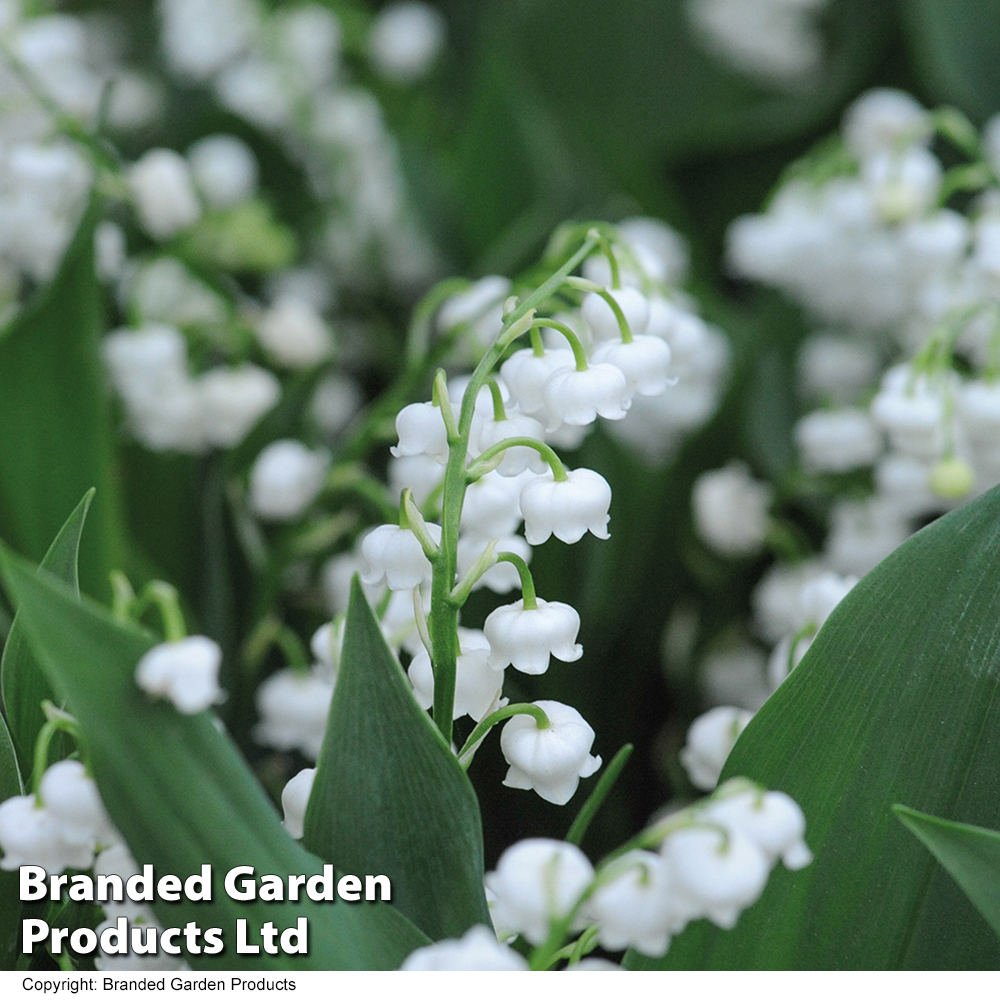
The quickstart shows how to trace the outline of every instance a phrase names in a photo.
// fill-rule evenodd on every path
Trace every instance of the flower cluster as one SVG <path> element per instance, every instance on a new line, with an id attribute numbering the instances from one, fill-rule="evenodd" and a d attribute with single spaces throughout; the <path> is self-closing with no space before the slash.
<path id="1" fill-rule="evenodd" d="M 733 928 L 741 912 L 758 900 L 778 859 L 793 871 L 807 866 L 813 858 L 804 840 L 805 820 L 795 801 L 782 792 L 766 791 L 741 778 L 722 785 L 713 796 L 656 823 L 635 839 L 635 847 L 614 855 L 595 868 L 579 848 L 568 842 L 543 839 L 522 840 L 506 850 L 486 880 L 493 921 L 501 941 L 519 935 L 532 947 L 531 968 L 548 968 L 567 952 L 556 954 L 566 936 L 581 933 L 577 962 L 589 942 L 613 952 L 633 948 L 652 957 L 666 953 L 670 942 L 691 921 L 706 917 L 721 928 Z M 510 947 L 488 939 L 477 928 L 460 941 L 445 941 L 413 952 L 403 969 L 523 969 L 528 964 Z"/>
<path id="2" fill-rule="evenodd" d="M 801 163 L 779 187 L 765 212 L 735 220 L 728 235 L 729 262 L 736 274 L 772 285 L 802 306 L 817 330 L 803 342 L 798 359 L 799 389 L 805 410 L 793 429 L 798 469 L 773 484 L 756 479 L 738 462 L 702 475 L 692 495 L 696 530 L 709 548 L 727 557 L 757 555 L 769 547 L 778 557 L 754 590 L 752 631 L 773 650 L 766 660 L 749 647 L 711 654 L 703 673 L 711 700 L 753 711 L 801 659 L 831 611 L 857 581 L 928 520 L 1000 484 L 1000 367 L 1000 256 L 1000 238 L 1000 120 L 989 121 L 981 135 L 955 111 L 928 111 L 907 93 L 885 89 L 868 92 L 847 109 L 839 135 Z M 793 524 L 805 496 L 823 498 L 822 549 L 817 554 Z M 950 167 L 956 152 L 967 160 Z M 953 198 L 960 188 L 972 197 Z"/>

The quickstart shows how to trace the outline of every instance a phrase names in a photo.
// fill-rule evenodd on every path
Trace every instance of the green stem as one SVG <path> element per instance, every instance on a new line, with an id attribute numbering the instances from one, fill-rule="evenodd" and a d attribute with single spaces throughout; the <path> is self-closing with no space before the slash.
<path id="1" fill-rule="evenodd" d="M 515 715 L 529 715 L 535 718 L 538 730 L 549 728 L 550 722 L 547 715 L 538 705 L 529 703 L 516 703 L 497 710 L 480 721 L 469 736 L 458 755 L 460 763 L 495 725 Z"/>
<path id="2" fill-rule="evenodd" d="M 491 377 L 486 380 L 492 396 L 494 416 L 494 422 L 506 421 L 507 417 L 505 409 L 501 390 L 495 378 Z"/>
<path id="3" fill-rule="evenodd" d="M 534 311 L 560 287 L 575 268 L 593 251 L 600 238 L 596 232 L 590 232 L 578 250 L 536 290 L 522 301 L 506 316 L 501 332 L 475 368 L 463 396 L 455 440 L 450 441 L 442 494 L 441 543 L 433 564 L 431 607 L 428 626 L 433 646 L 432 660 L 435 686 L 433 713 L 434 720 L 446 742 L 450 746 L 453 728 L 453 708 L 459 647 L 457 630 L 458 609 L 450 598 L 456 582 L 457 549 L 464 496 L 468 484 L 466 467 L 470 433 L 478 394 L 510 343 L 530 328 Z"/>
<path id="4" fill-rule="evenodd" d="M 618 752 L 607 767 L 578 814 L 565 838 L 568 843 L 580 845 L 591 823 L 613 787 L 631 755 L 634 749 L 633 744 L 626 744 Z"/>
<path id="5" fill-rule="evenodd" d="M 633 342 L 633 337 L 629 326 L 623 311 L 614 296 L 607 289 L 599 289 L 597 292 L 607 303 L 614 313 L 621 333 L 622 342 L 627 344 Z"/>
<path id="6" fill-rule="evenodd" d="M 540 357 L 544 356 L 545 352 L 545 346 L 540 332 L 540 328 L 533 324 L 530 330 L 530 337 L 532 349 L 535 356 Z"/>
<path id="7" fill-rule="evenodd" d="M 609 263 L 611 274 L 611 287 L 614 289 L 620 289 L 621 285 L 620 270 L 618 262 L 613 252 L 610 240 L 605 236 L 601 242 L 603 252 Z"/>
<path id="8" fill-rule="evenodd" d="M 166 642 L 177 642 L 185 638 L 187 633 L 180 607 L 179 594 L 175 587 L 164 581 L 154 580 L 147 585 L 133 607 L 133 616 L 137 621 L 150 605 L 154 605 L 160 613 L 163 625 Z"/>
<path id="9" fill-rule="evenodd" d="M 577 335 L 566 323 L 550 318 L 534 320 L 532 327 L 532 332 L 541 329 L 552 329 L 559 333 L 566 338 L 573 352 L 576 367 L 578 371 L 585 371 L 588 367 L 586 353 Z"/>
<path id="10" fill-rule="evenodd" d="M 528 447 L 537 451 L 551 468 L 555 482 L 567 481 L 568 476 L 567 471 L 556 453 L 550 446 L 536 439 L 524 436 L 503 439 L 483 451 L 469 467 L 467 471 L 469 481 L 474 481 L 489 471 L 490 462 L 512 447 Z"/>
<path id="11" fill-rule="evenodd" d="M 504 552 L 497 555 L 496 562 L 506 562 L 512 564 L 518 572 L 522 593 L 522 605 L 525 610 L 537 610 L 537 600 L 533 577 L 525 560 L 517 554 L 509 552 Z"/>
<path id="12" fill-rule="evenodd" d="M 32 791 L 38 805 L 42 804 L 39 794 L 40 783 L 48 765 L 49 746 L 54 735 L 58 732 L 65 732 L 79 744 L 80 734 L 80 727 L 74 718 L 47 700 L 41 704 L 47 721 L 43 725 L 36 739 L 34 750 L 32 776 Z"/>

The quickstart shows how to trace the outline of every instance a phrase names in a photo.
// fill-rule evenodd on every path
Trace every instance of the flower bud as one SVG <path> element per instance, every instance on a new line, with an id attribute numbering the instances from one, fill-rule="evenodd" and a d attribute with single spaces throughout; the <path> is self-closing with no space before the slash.
<path id="1" fill-rule="evenodd" d="M 242 140 L 230 135 L 212 135 L 199 140 L 188 150 L 188 158 L 195 183 L 211 208 L 220 209 L 234 205 L 251 198 L 256 189 L 258 174 L 257 162 L 251 150 Z"/>
<path id="2" fill-rule="evenodd" d="M 746 465 L 740 462 L 731 462 L 723 468 L 704 473 L 696 480 L 692 494 L 695 522 L 698 533 L 707 544 L 722 554 L 732 556 L 750 555 L 759 550 L 763 544 L 769 524 L 768 510 L 772 494 L 770 486 L 752 478 Z"/>
<path id="3" fill-rule="evenodd" d="M 281 796 L 281 802 L 284 815 L 283 825 L 292 838 L 298 840 L 304 836 L 304 821 L 316 774 L 316 768 L 306 768 L 301 770 L 285 784 Z"/>
<path id="4" fill-rule="evenodd" d="M 234 369 L 223 367 L 214 368 L 202 376 L 198 383 L 202 404 L 205 432 L 208 443 L 224 448 L 230 448 L 241 442 L 258 420 L 276 404 L 281 394 L 280 382 L 271 372 L 250 363 Z"/>
<path id="5" fill-rule="evenodd" d="M 446 30 L 444 19 L 436 9 L 428 4 L 419 2 L 397 2 L 384 7 L 375 18 L 369 38 L 369 56 L 376 71 L 385 78 L 400 83 L 413 83 L 424 77 L 429 71 L 444 45 Z"/>

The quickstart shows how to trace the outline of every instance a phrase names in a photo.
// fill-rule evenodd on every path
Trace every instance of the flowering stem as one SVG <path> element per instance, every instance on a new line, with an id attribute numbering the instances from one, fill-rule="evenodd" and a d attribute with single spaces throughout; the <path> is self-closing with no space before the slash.
<path id="1" fill-rule="evenodd" d="M 617 780 L 634 749 L 633 744 L 626 744 L 618 752 L 607 767 L 581 809 L 565 837 L 565 841 L 580 846 L 590 824 Z"/>
<path id="2" fill-rule="evenodd" d="M 529 703 L 516 703 L 497 710 L 480 721 L 469 736 L 458 755 L 459 761 L 466 769 L 471 762 L 470 754 L 476 746 L 495 725 L 515 715 L 531 715 L 535 720 L 539 730 L 548 728 L 551 724 L 544 710 L 537 705 Z"/>
<path id="3" fill-rule="evenodd" d="M 449 746 L 452 736 L 454 698 L 459 647 L 457 628 L 458 608 L 450 598 L 456 582 L 457 552 L 461 516 L 468 480 L 466 466 L 470 433 L 478 394 L 511 342 L 530 329 L 535 309 L 556 291 L 573 271 L 597 246 L 600 238 L 597 232 L 591 231 L 577 251 L 551 277 L 507 314 L 501 332 L 475 368 L 463 396 L 455 438 L 450 441 L 442 493 L 441 544 L 433 560 L 431 607 L 428 626 L 433 647 L 432 664 L 435 684 L 433 713 L 434 721 Z"/>
<path id="4" fill-rule="evenodd" d="M 497 555 L 496 562 L 507 562 L 514 566 L 518 573 L 522 592 L 522 605 L 525 610 L 537 610 L 537 599 L 532 574 L 524 559 L 516 554 L 509 552 L 504 552 Z"/>
<path id="5" fill-rule="evenodd" d="M 488 471 L 490 461 L 512 447 L 528 447 L 537 451 L 545 460 L 550 467 L 555 481 L 559 482 L 568 480 L 567 472 L 558 456 L 550 446 L 533 438 L 524 436 L 518 437 L 506 438 L 485 449 L 469 467 L 467 471 L 467 475 L 470 482 L 474 482 Z"/>
<path id="6" fill-rule="evenodd" d="M 572 349 L 577 371 L 585 371 L 588 367 L 586 353 L 577 335 L 566 323 L 550 318 L 546 318 L 533 321 L 532 332 L 542 329 L 552 329 L 564 336 Z"/>

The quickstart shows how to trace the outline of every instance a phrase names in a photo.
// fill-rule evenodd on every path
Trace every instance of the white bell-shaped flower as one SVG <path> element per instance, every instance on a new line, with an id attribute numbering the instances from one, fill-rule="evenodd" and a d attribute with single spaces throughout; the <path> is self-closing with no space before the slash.
<path id="1" fill-rule="evenodd" d="M 522 413 L 536 415 L 545 413 L 544 387 L 555 371 L 574 365 L 574 354 L 569 348 L 546 349 L 543 354 L 537 356 L 531 348 L 524 348 L 511 355 L 500 367 L 501 376 Z"/>
<path id="2" fill-rule="evenodd" d="M 688 731 L 686 743 L 680 754 L 680 760 L 694 786 L 706 791 L 713 789 L 717 783 L 723 767 L 737 739 L 753 717 L 753 712 L 733 707 L 721 706 L 712 709 L 697 718 Z"/>
<path id="3" fill-rule="evenodd" d="M 481 631 L 459 627 L 458 632 L 460 653 L 457 658 L 453 718 L 459 718 L 467 714 L 476 722 L 481 721 L 490 711 L 500 696 L 503 680 L 503 672 L 492 669 L 489 664 L 490 645 Z M 415 653 L 408 669 L 408 675 L 412 684 L 415 698 L 421 708 L 430 709 L 434 701 L 434 676 L 430 657 L 426 649 L 422 648 Z"/>
<path id="4" fill-rule="evenodd" d="M 625 374 L 615 365 L 595 362 L 582 371 L 572 365 L 556 370 L 545 384 L 543 397 L 548 416 L 548 430 L 554 430 L 563 423 L 573 426 L 585 426 L 594 422 L 599 415 L 609 420 L 623 420 L 631 404 L 631 395 Z"/>
<path id="5" fill-rule="evenodd" d="M 668 372 L 671 360 L 671 349 L 665 340 L 652 335 L 640 335 L 627 344 L 620 340 L 612 340 L 600 345 L 595 351 L 592 359 L 594 363 L 608 363 L 620 369 L 625 375 L 628 393 L 649 397 L 660 396 L 665 392 L 669 383 Z"/>
<path id="6" fill-rule="evenodd" d="M 547 672 L 550 655 L 565 662 L 572 662 L 582 657 L 582 647 L 576 640 L 580 626 L 580 618 L 575 609 L 565 603 L 537 600 L 537 607 L 525 609 L 523 599 L 512 604 L 499 607 L 488 615 L 483 626 L 483 631 L 491 647 L 489 661 L 492 668 L 501 670 L 510 665 L 521 672 L 529 674 L 541 674 Z"/>
<path id="7" fill-rule="evenodd" d="M 869 415 L 860 409 L 846 408 L 837 410 L 818 410 L 804 417 L 795 426 L 794 436 L 802 458 L 803 467 L 808 471 L 842 473 L 873 464 L 882 450 L 882 438 Z"/>
<path id="8" fill-rule="evenodd" d="M 205 437 L 208 443 L 223 448 L 232 447 L 242 441 L 258 420 L 276 404 L 281 394 L 280 382 L 272 373 L 255 365 L 248 364 L 235 369 L 220 366 L 204 374 L 197 382 L 202 405 Z"/>
<path id="9" fill-rule="evenodd" d="M 283 826 L 293 839 L 301 839 L 304 833 L 304 821 L 316 774 L 316 768 L 306 768 L 301 770 L 286 783 L 282 791 L 281 800 L 284 817 Z"/>
<path id="10" fill-rule="evenodd" d="M 581 308 L 581 312 L 592 332 L 596 342 L 621 338 L 621 330 L 615 312 L 603 296 L 596 292 L 592 292 L 585 296 Z M 649 303 L 645 296 L 636 288 L 628 287 L 608 291 L 621 309 L 633 337 L 643 334 L 649 321 Z"/>
<path id="11" fill-rule="evenodd" d="M 334 686 L 332 682 L 317 670 L 303 671 L 286 668 L 273 674 L 262 683 L 256 695 L 256 704 L 261 720 L 253 731 L 254 738 L 258 743 L 280 750 L 298 750 L 306 757 L 313 760 L 317 759 L 321 747 Z"/>
<path id="12" fill-rule="evenodd" d="M 822 626 L 834 609 L 854 587 L 858 582 L 858 576 L 841 576 L 827 570 L 803 585 L 799 599 L 801 614 L 801 626 L 812 625 L 818 628 Z"/>
<path id="13" fill-rule="evenodd" d="M 136 682 L 141 689 L 151 695 L 168 699 L 181 714 L 196 714 L 223 700 L 224 695 L 218 685 L 218 674 L 222 659 L 222 651 L 214 641 L 204 636 L 190 636 L 179 641 L 163 643 L 149 650 L 138 662 L 135 674 Z"/>
<path id="14" fill-rule="evenodd" d="M 730 462 L 726 467 L 704 473 L 696 480 L 692 493 L 692 503 L 696 528 L 702 539 L 715 550 L 725 555 L 737 556 L 754 554 L 762 546 L 770 523 L 768 512 L 772 497 L 771 487 L 767 484 L 753 479 L 747 466 L 740 462 Z"/>
<path id="15" fill-rule="evenodd" d="M 482 537 L 496 537 L 514 534 L 521 522 L 520 499 L 523 487 L 536 477 L 531 471 L 524 471 L 516 476 L 504 476 L 495 471 L 484 475 L 467 488 L 461 515 L 460 527 L 463 532 Z"/>
<path id="16" fill-rule="evenodd" d="M 495 923 L 523 935 L 530 944 L 537 946 L 546 941 L 552 921 L 566 919 L 594 878 L 593 867 L 579 848 L 566 842 L 540 838 L 522 840 L 510 847 L 501 855 L 495 871 L 486 874 L 485 883 L 487 889 L 496 895 L 492 908 Z"/>
<path id="17" fill-rule="evenodd" d="M 324 624 L 315 632 L 310 642 L 310 649 L 317 662 L 314 667 L 317 672 L 335 684 L 339 670 L 346 623 L 346 616 L 342 614 L 332 621 Z"/>
<path id="18" fill-rule="evenodd" d="M 428 4 L 414 0 L 401 0 L 381 9 L 373 22 L 369 39 L 369 56 L 374 67 L 380 75 L 391 81 L 408 84 L 423 78 L 429 71 L 444 45 L 447 30 L 445 19 L 439 11 Z"/>
<path id="19" fill-rule="evenodd" d="M 154 239 L 166 239 L 197 222 L 201 215 L 201 207 L 197 197 L 188 163 L 181 155 L 171 150 L 159 148 L 147 151 L 129 170 L 127 177 L 129 189 L 143 227 Z"/>
<path id="20" fill-rule="evenodd" d="M 431 579 L 432 566 L 415 534 L 410 529 L 389 524 L 378 527 L 365 536 L 362 542 L 362 555 L 369 568 L 363 575 L 363 582 L 371 586 L 380 584 L 384 579 L 391 590 L 409 590 Z M 427 527 L 428 533 L 436 544 L 440 542 L 440 526 L 428 522 Z"/>
<path id="21" fill-rule="evenodd" d="M 660 956 L 666 952 L 672 934 L 678 930 L 677 919 L 670 900 L 671 889 L 668 866 L 660 855 L 648 851 L 632 850 L 612 862 L 602 873 L 601 883 L 585 905 L 585 913 L 588 920 L 598 925 L 598 939 L 602 947 L 611 952 L 634 948 L 647 955 Z"/>
<path id="22" fill-rule="evenodd" d="M 325 451 L 312 451 L 299 441 L 286 439 L 271 443 L 257 457 L 251 470 L 249 496 L 251 508 L 262 519 L 278 521 L 293 520 L 305 512 L 321 492 L 331 458 Z"/>
<path id="23" fill-rule="evenodd" d="M 442 465 L 447 462 L 449 449 L 446 428 L 440 407 L 428 402 L 419 402 L 406 405 L 396 416 L 395 425 L 398 437 L 398 444 L 390 449 L 392 455 L 398 458 L 427 455 Z"/>
<path id="24" fill-rule="evenodd" d="M 944 395 L 936 386 L 930 385 L 925 377 L 914 377 L 908 366 L 902 365 L 889 370 L 883 378 L 880 390 L 871 402 L 871 413 L 876 423 L 886 430 L 893 447 L 904 454 L 923 461 L 933 461 L 943 455 L 946 443 L 946 418 L 947 408 Z"/>
<path id="25" fill-rule="evenodd" d="M 53 764 L 45 771 L 39 786 L 39 795 L 53 823 L 57 824 L 61 836 L 67 843 L 88 845 L 92 851 L 97 844 L 108 846 L 121 839 L 106 812 L 95 782 L 87 773 L 83 763 L 77 760 L 66 759 Z"/>
<path id="26" fill-rule="evenodd" d="M 587 531 L 602 539 L 610 537 L 607 529 L 612 490 L 604 478 L 592 470 L 582 468 L 567 472 L 567 480 L 556 481 L 551 471 L 527 483 L 521 491 L 520 508 L 525 524 L 525 535 L 530 546 L 542 544 L 552 535 L 569 544 L 579 541 Z"/>
<path id="27" fill-rule="evenodd" d="M 520 413 L 509 413 L 504 420 L 485 420 L 479 429 L 478 450 L 483 451 L 506 438 L 525 437 L 544 442 L 545 432 L 541 423 L 533 417 Z M 515 477 L 528 470 L 536 474 L 542 473 L 545 468 L 544 460 L 536 449 L 524 446 L 514 446 L 506 450 L 500 463 L 495 470 L 502 477 Z"/>
<path id="28" fill-rule="evenodd" d="M 48 809 L 39 805 L 33 795 L 14 796 L 0 804 L 0 848 L 3 852 L 0 868 L 7 871 L 16 871 L 20 865 L 39 865 L 52 875 L 68 868 L 88 868 L 93 862 L 93 844 L 84 842 L 69 843 L 61 836 L 61 824 L 54 821 Z"/>
<path id="29" fill-rule="evenodd" d="M 257 339 L 277 364 L 289 369 L 309 369 L 323 362 L 331 355 L 333 348 L 333 336 L 326 323 L 312 304 L 303 298 L 283 293 L 259 318 L 256 325 Z"/>
<path id="30" fill-rule="evenodd" d="M 549 720 L 549 727 L 540 730 L 536 719 L 529 715 L 515 715 L 505 725 L 501 734 L 501 749 L 510 768 L 503 782 L 508 787 L 534 790 L 542 799 L 562 806 L 575 794 L 581 778 L 591 776 L 601 767 L 602 759 L 589 754 L 595 737 L 594 731 L 574 708 L 555 701 L 542 700 L 533 703 L 544 711 Z"/>
<path id="31" fill-rule="evenodd" d="M 440 485 L 444 477 L 445 467 L 436 460 L 427 455 L 416 455 L 390 458 L 388 466 L 388 477 L 391 495 L 397 502 L 406 488 L 411 490 L 414 501 L 419 507 L 425 503 Z"/>
<path id="32" fill-rule="evenodd" d="M 760 791 L 752 789 L 729 791 L 723 786 L 705 809 L 704 815 L 732 830 L 737 830 L 749 838 L 765 855 L 772 865 L 780 858 L 788 869 L 799 870 L 812 862 L 812 855 L 804 839 L 806 824 L 801 808 L 791 797 L 781 791 Z"/>
<path id="33" fill-rule="evenodd" d="M 220 209 L 235 205 L 252 197 L 256 189 L 259 171 L 256 159 L 250 147 L 236 136 L 221 134 L 204 137 L 192 145 L 187 154 L 195 183 L 210 207 Z"/>
<path id="34" fill-rule="evenodd" d="M 461 939 L 446 939 L 415 950 L 406 958 L 400 971 L 528 971 L 528 964 L 525 958 L 506 944 L 500 943 L 494 933 L 483 925 L 475 925 L 466 932 Z"/>
<path id="35" fill-rule="evenodd" d="M 670 834 L 661 846 L 661 853 L 669 867 L 670 879 L 674 890 L 672 903 L 678 912 L 692 918 L 707 917 L 718 926 L 727 929 L 734 926 L 740 912 L 758 899 L 766 884 L 770 868 L 764 853 L 746 836 L 740 832 L 704 826 L 696 826 L 678 830 Z"/>

